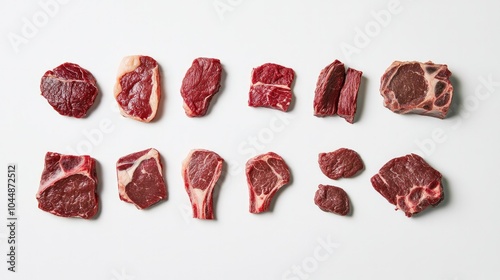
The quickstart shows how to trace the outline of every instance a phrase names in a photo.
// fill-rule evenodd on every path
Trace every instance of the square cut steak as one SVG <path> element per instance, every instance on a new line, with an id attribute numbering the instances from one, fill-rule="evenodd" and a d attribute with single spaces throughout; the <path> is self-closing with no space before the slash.
<path id="1" fill-rule="evenodd" d="M 43 76 L 40 84 L 41 94 L 56 111 L 61 115 L 79 118 L 85 117 L 88 111 L 93 104 L 98 94 L 98 89 L 96 81 L 92 74 L 87 70 L 76 64 L 65 62 L 54 69 L 46 72 Z"/>
<path id="2" fill-rule="evenodd" d="M 119 67 L 116 81 L 114 89 L 114 95 L 120 111 L 123 116 L 143 122 L 149 122 L 153 120 L 157 112 L 161 96 L 161 88 L 159 68 L 158 63 L 152 58 L 148 56 L 137 55 L 129 56 L 123 58 Z"/>
<path id="3" fill-rule="evenodd" d="M 246 174 L 249 191 L 250 202 L 249 207 L 249 211 L 256 214 L 267 211 L 273 198 L 277 191 L 285 185 L 289 183 L 291 177 L 289 168 L 282 157 L 277 154 L 269 151 L 268 153 L 259 155 L 247 161 L 246 166 Z"/>
<path id="4" fill-rule="evenodd" d="M 317 81 L 313 105 L 314 111 L 314 115 L 319 117 L 332 116 L 337 113 L 337 107 L 341 90 L 344 84 L 345 76 L 345 68 L 343 63 L 338 60 L 336 60 L 324 68 L 320 73 Z"/>
<path id="5" fill-rule="evenodd" d="M 293 69 L 276 64 L 271 63 L 267 63 L 253 69 L 252 73 L 251 88 L 250 86 L 248 105 L 254 107 L 265 107 L 280 110 L 285 112 L 288 111 L 292 98 L 292 92 L 291 88 L 295 75 Z"/>
<path id="6" fill-rule="evenodd" d="M 80 217 L 85 219 L 89 219 L 95 216 L 98 211 L 98 206 L 97 185 L 98 181 L 96 171 L 96 160 L 87 155 L 80 156 L 70 155 L 65 155 L 53 152 L 47 152 L 45 156 L 45 165 L 42 174 L 39 188 L 37 193 L 38 207 L 42 210 L 58 216 L 67 217 Z"/>
<path id="7" fill-rule="evenodd" d="M 404 114 L 411 113 L 436 117 L 441 119 L 445 118 L 448 112 L 452 101 L 453 93 L 453 87 L 450 81 L 451 74 L 446 64 L 435 64 L 429 61 L 424 63 L 413 61 L 406 62 L 396 61 L 390 65 L 381 78 L 380 92 L 384 99 L 384 106 L 396 113 Z"/>
<path id="8" fill-rule="evenodd" d="M 202 57 L 200 58 L 196 58 L 192 63 L 191 67 L 188 69 L 182 82 L 181 93 L 184 103 L 183 107 L 187 116 L 192 117 L 198 117 L 203 116 L 207 113 L 212 97 L 220 90 L 221 84 L 220 86 L 222 71 L 222 66 L 219 59 Z"/>
<path id="9" fill-rule="evenodd" d="M 378 192 L 392 204 L 396 206 L 396 210 L 401 209 L 408 218 L 422 211 L 431 206 L 436 206 L 443 200 L 444 196 L 443 189 L 441 181 L 442 177 L 441 173 L 434 169 L 419 156 L 415 154 L 410 154 L 404 156 L 392 159 L 383 166 L 376 175 L 371 178 L 371 182 L 376 191 Z"/>
<path id="10" fill-rule="evenodd" d="M 203 219 L 214 219 L 213 202 L 213 191 L 222 171 L 224 160 L 216 153 L 212 151 L 201 149 L 196 149 L 191 151 L 183 162 L 182 167 L 182 174 L 184 181 L 186 191 L 189 196 L 192 207 L 194 218 Z"/>
<path id="11" fill-rule="evenodd" d="M 139 209 L 145 209 L 159 202 L 167 197 L 166 185 L 163 176 L 162 166 L 160 154 L 156 149 L 152 148 L 133 153 L 120 158 L 117 162 L 116 166 L 119 195 L 120 199 L 126 202 L 134 204 Z"/>

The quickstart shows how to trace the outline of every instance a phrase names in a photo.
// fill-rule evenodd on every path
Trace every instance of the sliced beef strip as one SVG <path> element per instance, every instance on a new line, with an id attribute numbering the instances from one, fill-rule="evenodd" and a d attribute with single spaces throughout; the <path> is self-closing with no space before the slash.
<path id="1" fill-rule="evenodd" d="M 332 116 L 337 113 L 337 107 L 341 90 L 344 84 L 345 76 L 345 68 L 343 63 L 338 60 L 336 60 L 327 66 L 320 72 L 317 82 L 313 104 L 314 115 L 319 117 Z"/>
<path id="2" fill-rule="evenodd" d="M 346 74 L 345 81 L 340 93 L 337 110 L 337 114 L 348 122 L 353 124 L 357 108 L 358 91 L 361 83 L 362 72 L 352 68 L 348 68 Z"/>

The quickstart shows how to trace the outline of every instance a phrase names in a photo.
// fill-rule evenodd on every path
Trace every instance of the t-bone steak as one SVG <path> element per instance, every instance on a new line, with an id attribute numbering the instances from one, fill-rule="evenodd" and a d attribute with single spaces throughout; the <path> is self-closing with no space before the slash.
<path id="1" fill-rule="evenodd" d="M 424 63 L 413 61 L 406 62 L 394 61 L 385 72 L 381 79 L 380 92 L 384 99 L 384 106 L 394 112 L 403 114 L 412 113 L 431 116 L 443 119 L 447 115 L 452 101 L 453 93 L 453 87 L 450 80 L 451 73 L 445 64 L 435 64 L 431 62 Z"/>
<path id="2" fill-rule="evenodd" d="M 337 113 L 337 107 L 341 90 L 343 86 L 345 78 L 345 68 L 343 63 L 338 60 L 336 60 L 324 68 L 320 73 L 317 81 L 313 105 L 314 111 L 314 115 L 319 117 L 332 116 Z"/>
<path id="3" fill-rule="evenodd" d="M 361 82 L 362 72 L 352 68 L 348 68 L 346 74 L 345 81 L 340 93 L 337 110 L 337 114 L 348 122 L 352 124 L 357 110 L 357 104 L 358 92 Z"/>
<path id="4" fill-rule="evenodd" d="M 88 111 L 93 104 L 98 94 L 98 89 L 96 81 L 92 74 L 87 70 L 74 63 L 64 63 L 52 70 L 47 71 L 42 77 L 40 86 L 41 94 L 56 111 L 61 115 L 79 118 L 85 117 Z"/>
<path id="5" fill-rule="evenodd" d="M 271 63 L 267 63 L 253 69 L 252 73 L 251 88 L 250 86 L 248 105 L 254 107 L 266 107 L 283 111 L 288 111 L 292 98 L 292 92 L 291 87 L 295 75 L 293 69 L 276 64 Z"/>
<path id="6" fill-rule="evenodd" d="M 336 179 L 352 177 L 364 168 L 364 165 L 358 153 L 353 150 L 345 148 L 341 148 L 332 152 L 324 153 L 320 153 L 318 157 L 318 162 L 321 170 L 328 178 L 336 180 Z"/>
<path id="7" fill-rule="evenodd" d="M 120 111 L 123 116 L 144 122 L 150 122 L 156 115 L 161 97 L 161 88 L 159 68 L 158 63 L 152 58 L 148 56 L 136 55 L 123 58 L 119 67 L 117 78 L 114 90 L 114 95 Z"/>
<path id="8" fill-rule="evenodd" d="M 211 58 L 205 58 L 196 58 L 192 63 L 191 67 L 188 69 L 182 82 L 181 91 L 181 95 L 184 101 L 184 105 L 183 106 L 186 114 L 190 117 L 198 117 L 203 116 L 207 113 L 212 97 L 220 90 L 221 84 L 220 86 L 222 71 L 222 66 L 219 59 Z"/>
<path id="9" fill-rule="evenodd" d="M 213 192 L 222 171 L 224 160 L 216 153 L 212 151 L 201 149 L 196 149 L 191 151 L 183 162 L 182 167 L 182 174 L 186 191 L 190 199 L 194 218 L 203 219 L 214 219 L 213 202 Z"/>
<path id="10" fill-rule="evenodd" d="M 322 210 L 326 212 L 330 212 L 344 216 L 350 212 L 350 203 L 349 198 L 346 192 L 341 188 L 336 186 L 326 185 L 322 185 L 320 184 L 315 194 L 314 201 L 317 206 Z"/>
<path id="11" fill-rule="evenodd" d="M 434 169 L 419 156 L 415 154 L 410 154 L 404 156 L 392 159 L 383 166 L 378 173 L 371 178 L 371 183 L 376 190 L 392 204 L 396 205 L 396 210 L 400 209 L 409 217 L 422 211 L 431 206 L 435 206 L 441 202 L 444 197 L 441 179 L 442 177 L 441 173 Z"/>
<path id="12" fill-rule="evenodd" d="M 70 155 L 65 155 L 53 152 L 47 152 L 45 156 L 45 165 L 42 174 L 39 188 L 37 193 L 38 207 L 42 210 L 58 216 L 67 217 L 80 217 L 85 219 L 89 219 L 95 216 L 98 211 L 98 196 L 96 192 L 97 188 L 98 180 L 96 172 L 96 160 L 87 155 L 80 156 Z"/>
<path id="13" fill-rule="evenodd" d="M 133 153 L 119 158 L 116 165 L 119 196 L 121 200 L 133 204 L 139 209 L 145 209 L 157 203 L 162 200 L 167 198 L 167 191 L 165 182 L 163 176 L 163 168 L 159 152 L 155 148 L 150 148 L 145 150 Z"/>
<path id="14" fill-rule="evenodd" d="M 289 183 L 291 177 L 289 168 L 281 156 L 272 152 L 267 152 L 269 153 L 259 155 L 247 161 L 246 166 L 246 173 L 249 190 L 250 202 L 249 211 L 252 213 L 259 213 L 267 211 L 273 198 L 277 191 L 285 185 Z"/>

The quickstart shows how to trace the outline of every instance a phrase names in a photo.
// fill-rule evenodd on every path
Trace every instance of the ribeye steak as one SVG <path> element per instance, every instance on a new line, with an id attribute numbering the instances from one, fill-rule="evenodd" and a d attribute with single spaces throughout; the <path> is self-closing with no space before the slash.
<path id="1" fill-rule="evenodd" d="M 93 104 L 98 94 L 98 89 L 96 81 L 92 74 L 87 70 L 74 63 L 64 63 L 52 70 L 47 71 L 42 77 L 40 86 L 41 94 L 56 111 L 61 115 L 79 118 L 85 117 L 88 111 Z"/>
<path id="2" fill-rule="evenodd" d="M 277 191 L 285 185 L 289 183 L 291 177 L 289 168 L 282 157 L 277 154 L 269 151 L 268 153 L 259 155 L 247 161 L 246 166 L 246 173 L 249 190 L 250 202 L 249 211 L 252 213 L 259 213 L 267 211 L 269 208 L 270 203 Z"/>
<path id="3" fill-rule="evenodd" d="M 317 206 L 322 210 L 326 212 L 330 212 L 344 216 L 350 212 L 350 202 L 347 193 L 341 188 L 336 186 L 326 185 L 322 185 L 320 184 L 315 194 L 314 201 Z"/>
<path id="4" fill-rule="evenodd" d="M 444 197 L 441 179 L 442 177 L 441 173 L 434 169 L 419 156 L 415 154 L 410 154 L 404 156 L 392 159 L 383 166 L 378 173 L 371 178 L 371 183 L 376 190 L 392 204 L 396 205 L 396 210 L 400 209 L 409 217 L 422 211 L 431 206 L 435 206 L 441 202 Z"/>
<path id="5" fill-rule="evenodd" d="M 445 118 L 449 110 L 452 101 L 453 93 L 453 87 L 450 80 L 451 73 L 445 64 L 435 64 L 431 62 L 424 63 L 413 61 L 405 62 L 395 61 L 391 65 L 385 72 L 381 79 L 380 92 L 384 99 L 384 105 L 392 111 L 400 114 L 412 113 L 431 116 L 439 118 Z"/>
<path id="6" fill-rule="evenodd" d="M 125 156 L 118 159 L 116 166 L 118 186 L 119 195 L 120 199 L 126 202 L 134 204 L 139 209 L 145 209 L 159 202 L 167 197 L 166 185 L 163 176 L 163 170 L 160 154 L 156 149 L 150 148 L 145 150 L 133 153 Z"/>
<path id="7" fill-rule="evenodd" d="M 340 94 L 345 78 L 345 68 L 343 63 L 338 60 L 336 60 L 324 68 L 320 73 L 317 81 L 313 105 L 314 111 L 314 115 L 319 117 L 332 116 L 337 113 L 337 107 Z"/>
<path id="8" fill-rule="evenodd" d="M 344 118 L 347 122 L 352 123 L 354 122 L 354 118 L 357 110 L 357 104 L 358 92 L 361 82 L 362 72 L 352 68 L 348 68 L 346 73 L 345 80 L 344 84 L 341 90 L 337 108 L 337 113 L 340 117 Z"/>
<path id="9" fill-rule="evenodd" d="M 43 170 L 37 195 L 38 205 L 40 209 L 58 216 L 67 217 L 80 217 L 85 219 L 89 219 L 95 216 L 98 211 L 98 203 L 97 188 L 98 180 L 96 172 L 96 160 L 87 155 L 79 156 L 69 155 L 65 155 L 53 152 L 47 152 L 45 156 L 45 165 Z"/>
<path id="10" fill-rule="evenodd" d="M 251 85 L 249 95 L 248 105 L 254 107 L 266 107 L 276 109 L 283 111 L 288 111 L 292 98 L 292 92 L 291 87 L 295 75 L 293 69 L 276 64 L 271 63 L 267 63 L 253 69 Z"/>

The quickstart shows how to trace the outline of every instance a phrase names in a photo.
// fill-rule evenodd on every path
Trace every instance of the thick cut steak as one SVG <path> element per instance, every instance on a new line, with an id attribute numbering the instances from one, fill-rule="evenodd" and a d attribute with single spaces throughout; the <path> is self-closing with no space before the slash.
<path id="1" fill-rule="evenodd" d="M 246 166 L 246 173 L 249 190 L 250 202 L 249 211 L 252 213 L 259 213 L 267 211 L 269 208 L 270 203 L 277 191 L 285 185 L 289 183 L 290 179 L 290 172 L 289 168 L 282 157 L 272 152 L 270 152 L 265 154 L 259 155 L 247 161 Z"/>
<path id="2" fill-rule="evenodd" d="M 213 202 L 213 194 L 214 188 L 221 174 L 224 160 L 216 153 L 212 151 L 200 149 L 196 149 L 191 151 L 183 162 L 182 167 L 182 173 L 186 190 L 191 202 L 194 218 L 203 219 L 214 219 Z"/>
<path id="3" fill-rule="evenodd" d="M 45 158 L 45 165 L 42 174 L 39 189 L 37 193 L 38 206 L 40 209 L 58 216 L 67 217 L 80 217 L 85 219 L 89 219 L 95 216 L 98 211 L 98 197 L 96 192 L 98 180 L 96 173 L 96 160 L 87 155 L 80 156 L 68 155 L 64 155 L 52 152 L 47 152 Z"/>
<path id="4" fill-rule="evenodd" d="M 363 169 L 364 165 L 358 153 L 353 150 L 345 148 L 341 148 L 332 152 L 324 153 L 320 153 L 318 157 L 318 161 L 321 171 L 328 177 L 335 180 L 341 178 L 348 178 L 353 176 Z"/>
<path id="5" fill-rule="evenodd" d="M 322 210 L 326 212 L 330 212 L 344 216 L 350 212 L 350 202 L 347 193 L 341 188 L 336 186 L 326 185 L 322 185 L 320 184 L 315 194 L 314 201 L 317 206 Z"/>
<path id="6" fill-rule="evenodd" d="M 337 110 L 337 114 L 348 122 L 353 123 L 357 108 L 357 104 L 358 92 L 361 82 L 362 72 L 352 68 L 348 68 L 346 74 L 345 81 L 340 93 Z"/>
<path id="7" fill-rule="evenodd" d="M 129 56 L 123 58 L 119 67 L 117 78 L 114 90 L 114 95 L 122 115 L 143 122 L 150 122 L 156 115 L 161 95 L 161 89 L 159 67 L 157 62 L 152 58 L 148 56 L 135 55 Z"/>
<path id="8" fill-rule="evenodd" d="M 396 205 L 396 210 L 400 209 L 409 217 L 424 210 L 430 206 L 435 206 L 441 202 L 444 198 L 443 189 L 441 181 L 442 175 L 428 164 L 419 156 L 415 154 L 410 154 L 404 156 L 392 159 L 383 166 L 378 173 L 371 178 L 371 183 L 376 190 L 392 204 Z"/>
<path id="9" fill-rule="evenodd" d="M 453 93 L 453 87 L 449 79 L 451 75 L 451 73 L 445 64 L 435 64 L 431 62 L 422 63 L 414 61 L 406 62 L 395 61 L 391 65 L 385 72 L 381 79 L 380 92 L 384 99 L 384 106 L 397 113 L 403 114 L 412 113 L 431 116 L 439 118 L 445 118 L 449 110 L 452 101 Z"/>
<path id="10" fill-rule="evenodd" d="M 345 68 L 343 63 L 338 60 L 336 60 L 321 70 L 317 81 L 313 105 L 314 111 L 314 115 L 320 117 L 336 115 L 339 97 L 345 78 Z"/>
<path id="11" fill-rule="evenodd" d="M 98 89 L 96 81 L 92 74 L 87 70 L 76 64 L 70 63 L 65 63 L 52 70 L 47 71 L 42 77 L 40 86 L 41 94 L 56 111 L 61 115 L 79 118 L 85 117 L 88 111 L 93 104 L 98 94 Z"/>
<path id="12" fill-rule="evenodd" d="M 295 75 L 293 69 L 276 64 L 271 63 L 267 63 L 253 69 L 251 85 L 249 95 L 248 105 L 254 107 L 266 107 L 287 112 L 292 99 L 292 93 L 291 86 Z"/>
<path id="13" fill-rule="evenodd" d="M 139 209 L 145 209 L 159 202 L 167 197 L 166 185 L 163 176 L 163 169 L 159 152 L 155 149 L 151 148 L 145 150 L 133 153 L 120 158 L 117 162 L 116 166 L 119 196 L 121 200 L 134 204 Z"/>
<path id="14" fill-rule="evenodd" d="M 207 112 L 211 100 L 215 94 L 219 91 L 222 71 L 222 66 L 219 59 L 211 58 L 196 58 L 192 63 L 191 67 L 188 70 L 182 82 L 181 91 L 181 95 L 184 101 L 183 107 L 188 117 L 195 117 L 204 116 Z"/>

